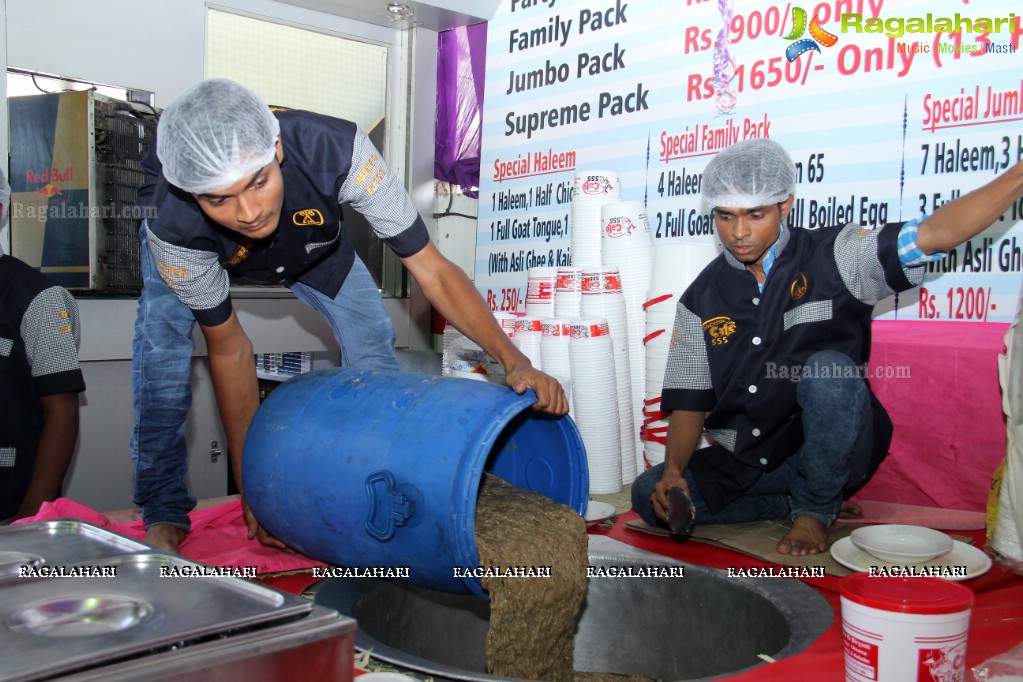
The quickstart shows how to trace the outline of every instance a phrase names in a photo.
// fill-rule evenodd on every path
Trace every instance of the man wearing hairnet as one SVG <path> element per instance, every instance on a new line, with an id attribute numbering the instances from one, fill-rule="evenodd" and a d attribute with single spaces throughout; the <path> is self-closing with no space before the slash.
<path id="1" fill-rule="evenodd" d="M 401 259 L 438 312 L 497 359 L 506 371 L 507 383 L 518 393 L 534 388 L 538 401 L 534 407 L 561 416 L 569 407 L 559 383 L 535 369 L 506 336 L 466 275 L 437 251 L 407 193 L 363 132 L 347 121 L 301 111 L 273 112 L 255 93 L 232 81 L 214 78 L 193 86 L 168 106 L 159 119 L 155 147 L 145 164 L 149 179 L 137 199 L 152 217 L 141 226 L 144 288 L 139 301 L 133 357 L 133 383 L 136 417 L 131 446 L 136 477 L 135 501 L 142 509 L 149 543 L 174 551 L 189 528 L 188 512 L 196 502 L 183 481 L 187 463 L 183 430 L 190 402 L 189 375 L 193 323 L 197 321 L 206 341 L 217 404 L 226 433 L 233 475 L 241 488 L 242 444 L 259 402 L 252 346 L 232 309 L 228 279 L 240 275 L 259 282 L 284 284 L 328 321 L 341 348 L 342 365 L 397 370 L 392 325 L 376 286 L 347 237 L 339 205 L 345 201 L 367 218 L 374 231 Z M 259 528 L 241 494 L 249 535 L 270 546 L 284 546 Z"/>
<path id="2" fill-rule="evenodd" d="M 986 229 L 1023 193 L 1023 162 L 1016 165 L 990 183 L 938 209 L 932 215 L 872 230 L 853 224 L 812 230 L 782 227 L 794 200 L 795 168 L 785 149 L 770 139 L 740 141 L 716 156 L 702 174 L 702 198 L 711 207 L 724 252 L 704 269 L 678 302 L 662 395 L 662 408 L 670 412 L 665 461 L 637 477 L 632 490 L 632 506 L 648 524 L 671 525 L 678 487 L 690 497 L 697 522 L 709 524 L 785 518 L 793 524 L 775 548 L 782 554 L 807 555 L 828 549 L 827 528 L 841 511 L 855 516 L 860 510 L 844 499 L 867 481 L 887 453 L 892 424 L 866 382 L 872 306 L 892 294 L 921 284 L 926 263 Z M 713 443 L 697 449 L 705 428 Z"/>

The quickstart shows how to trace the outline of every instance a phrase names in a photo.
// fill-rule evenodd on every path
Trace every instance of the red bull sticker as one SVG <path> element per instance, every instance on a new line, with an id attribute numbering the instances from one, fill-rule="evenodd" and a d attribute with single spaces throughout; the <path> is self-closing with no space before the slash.
<path id="1" fill-rule="evenodd" d="M 47 197 L 51 197 L 63 194 L 60 189 L 51 183 L 47 183 L 47 184 L 37 189 L 36 193 Z"/>

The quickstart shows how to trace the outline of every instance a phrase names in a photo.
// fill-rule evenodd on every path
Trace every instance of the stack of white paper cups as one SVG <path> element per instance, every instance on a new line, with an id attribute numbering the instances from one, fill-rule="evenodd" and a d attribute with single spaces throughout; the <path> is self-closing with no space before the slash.
<path id="1" fill-rule="evenodd" d="M 517 321 L 521 316 L 520 314 L 504 312 L 494 312 L 493 314 L 498 323 L 505 332 L 510 338 L 514 338 L 515 327 Z"/>
<path id="2" fill-rule="evenodd" d="M 530 361 L 535 369 L 544 370 L 541 355 L 541 343 L 543 331 L 542 321 L 538 318 L 526 316 L 518 319 L 515 324 L 515 332 L 512 339 L 515 344 Z"/>
<path id="3" fill-rule="evenodd" d="M 558 380 L 562 384 L 571 407 L 572 403 L 572 390 L 570 352 L 571 324 L 566 320 L 555 318 L 548 318 L 542 321 L 543 330 L 540 349 L 543 371 Z"/>
<path id="4" fill-rule="evenodd" d="M 610 332 L 613 350 L 616 397 L 619 406 L 621 469 L 623 484 L 632 482 L 637 474 L 633 414 L 631 406 L 631 376 L 629 362 L 627 324 L 624 299 L 622 293 L 620 276 L 617 268 L 606 267 L 594 270 L 583 269 L 583 294 L 580 311 L 584 317 L 600 317 L 606 319 Z"/>
<path id="5" fill-rule="evenodd" d="M 620 444 L 620 428 L 611 336 L 607 321 L 602 318 L 578 318 L 572 322 L 572 334 L 569 348 L 573 390 L 573 417 L 585 447 L 589 471 L 589 489 L 591 494 L 617 493 L 622 487 Z"/>
<path id="6" fill-rule="evenodd" d="M 645 333 L 644 338 L 646 370 L 646 386 L 641 437 L 643 441 L 646 467 L 664 462 L 669 413 L 662 410 L 661 401 L 664 377 L 678 300 L 707 264 L 720 254 L 720 245 L 707 243 L 693 244 L 670 243 L 658 245 L 654 252 L 651 289 L 644 304 L 645 314 Z M 705 437 L 701 439 L 701 447 L 708 443 Z"/>
<path id="7" fill-rule="evenodd" d="M 558 271 L 557 267 L 535 267 L 527 269 L 527 283 L 525 312 L 527 316 L 541 319 L 553 316 L 555 312 L 555 293 Z"/>
<path id="8" fill-rule="evenodd" d="M 554 316 L 563 319 L 569 320 L 579 317 L 582 292 L 582 267 L 562 266 L 557 268 L 557 274 L 554 303 Z"/>
<path id="9" fill-rule="evenodd" d="M 683 292 L 709 263 L 721 253 L 720 244 L 706 243 L 695 243 L 659 242 L 654 252 L 651 279 L 649 292 Z"/>
<path id="10" fill-rule="evenodd" d="M 581 170 L 576 173 L 572 195 L 570 228 L 571 238 L 571 265 L 579 267 L 595 267 L 601 265 L 601 206 L 605 203 L 621 201 L 621 185 L 617 172 L 602 170 Z"/>
<path id="11" fill-rule="evenodd" d="M 644 446 L 645 466 L 652 466 L 664 461 L 668 414 L 661 411 L 661 396 L 669 346 L 672 334 L 676 303 L 681 292 L 653 292 L 645 305 L 645 332 L 644 339 L 646 368 L 645 373 L 645 396 L 641 434 Z"/>
<path id="12" fill-rule="evenodd" d="M 644 335 L 645 321 L 643 306 L 650 287 L 653 258 L 653 244 L 646 213 L 643 203 L 639 201 L 624 201 L 602 205 L 602 262 L 604 266 L 618 267 L 620 275 L 627 322 L 627 351 L 629 356 L 631 409 L 633 414 L 634 449 L 637 457 L 636 470 L 643 471 L 644 464 L 642 460 L 643 447 L 641 442 L 639 425 L 643 423 L 643 404 L 646 388 Z"/>

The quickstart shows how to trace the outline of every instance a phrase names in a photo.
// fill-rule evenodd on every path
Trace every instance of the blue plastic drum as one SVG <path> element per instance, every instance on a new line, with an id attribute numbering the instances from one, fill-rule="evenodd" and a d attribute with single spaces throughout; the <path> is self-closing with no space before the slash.
<path id="1" fill-rule="evenodd" d="M 506 387 L 478 381 L 406 373 L 333 368 L 300 375 L 279 386 L 266 399 L 255 416 L 246 439 L 243 478 L 247 501 L 264 529 L 307 557 L 334 565 L 363 568 L 409 568 L 409 579 L 418 585 L 449 592 L 471 592 L 486 598 L 479 579 L 456 570 L 479 565 L 474 529 L 477 493 L 485 470 L 516 485 L 538 492 L 583 514 L 588 500 L 588 471 L 582 439 L 570 417 L 554 418 L 530 409 L 537 399 L 531 390 L 521 396 Z"/>

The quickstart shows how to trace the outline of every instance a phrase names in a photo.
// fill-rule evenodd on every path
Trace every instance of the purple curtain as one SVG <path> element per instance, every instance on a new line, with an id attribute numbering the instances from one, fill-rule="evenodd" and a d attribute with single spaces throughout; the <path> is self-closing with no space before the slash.
<path id="1" fill-rule="evenodd" d="M 439 34 L 439 44 L 437 86 L 437 114 L 435 140 L 435 178 L 461 186 L 466 195 L 476 198 L 480 176 L 481 120 L 483 100 L 487 23 L 481 23 L 444 31 Z"/>

